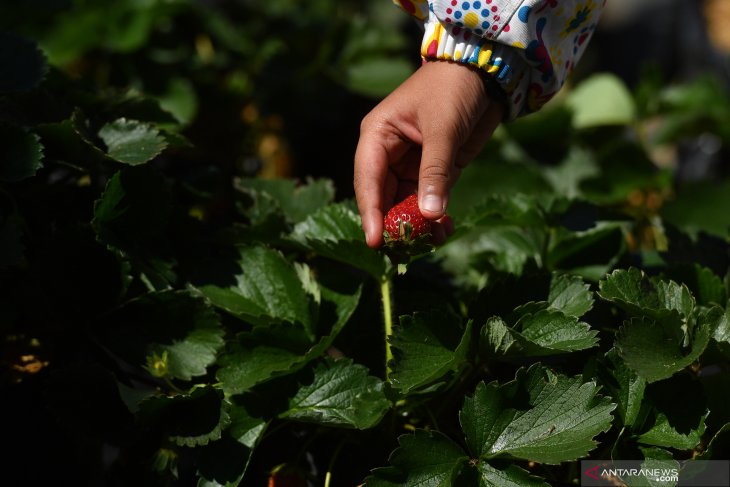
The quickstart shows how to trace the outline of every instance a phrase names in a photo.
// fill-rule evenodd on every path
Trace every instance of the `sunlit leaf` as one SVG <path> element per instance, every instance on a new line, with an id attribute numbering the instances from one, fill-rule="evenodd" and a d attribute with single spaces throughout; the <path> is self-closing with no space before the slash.
<path id="1" fill-rule="evenodd" d="M 228 347 L 218 361 L 220 367 L 217 377 L 225 391 L 230 394 L 242 393 L 259 384 L 274 378 L 289 374 L 302 368 L 309 362 L 320 356 L 329 348 L 356 308 L 360 298 L 360 288 L 352 294 L 340 294 L 323 287 L 318 328 L 327 333 L 313 343 L 301 326 L 285 323 L 257 327 L 250 332 L 242 332 L 233 340 L 229 342 Z"/>
<path id="2" fill-rule="evenodd" d="M 212 263 L 196 281 L 197 287 L 215 306 L 256 325 L 281 322 L 301 323 L 312 337 L 314 318 L 311 313 L 308 295 L 293 265 L 278 251 L 263 246 L 239 247 L 236 255 L 231 255 L 231 261 L 227 262 L 222 260 Z"/>
<path id="3" fill-rule="evenodd" d="M 460 415 L 460 419 L 470 451 L 484 459 L 506 454 L 514 457 L 543 463 L 554 464 L 583 457 L 597 445 L 593 438 L 610 427 L 612 418 L 610 413 L 616 407 L 610 401 L 597 395 L 596 383 L 583 383 L 579 377 L 573 378 L 555 374 L 536 364 L 526 371 L 522 369 L 518 372 L 515 380 L 503 385 L 479 383 L 473 397 L 467 397 Z"/>
<path id="4" fill-rule="evenodd" d="M 583 281 L 579 276 L 573 276 L 566 274 L 555 274 L 551 281 L 549 294 L 547 299 L 550 308 L 558 310 L 568 316 L 581 317 L 591 309 L 594 303 L 593 294 L 590 290 L 590 286 Z"/>
<path id="5" fill-rule="evenodd" d="M 596 74 L 579 84 L 568 96 L 567 104 L 573 111 L 573 126 L 578 129 L 583 129 L 607 125 L 629 125 L 636 119 L 636 108 L 631 94 L 623 82 L 616 76 L 609 74 Z"/>
<path id="6" fill-rule="evenodd" d="M 616 270 L 600 282 L 600 296 L 612 302 L 634 316 L 646 316 L 654 318 L 662 318 L 674 314 L 685 318 L 689 317 L 695 306 L 695 300 L 688 288 L 675 282 L 656 279 L 652 280 L 641 271 L 635 268 Z"/>
<path id="7" fill-rule="evenodd" d="M 305 247 L 314 251 L 320 255 L 352 266 L 362 270 L 379 280 L 384 276 L 387 266 L 384 256 L 366 245 L 360 219 L 346 204 L 333 204 L 320 209 L 303 221 L 296 225 L 292 234 L 293 239 Z"/>
<path id="8" fill-rule="evenodd" d="M 334 426 L 367 429 L 376 425 L 391 406 L 384 394 L 382 381 L 368 374 L 367 368 L 345 359 L 336 360 L 327 359 L 315 367 L 313 381 L 309 384 L 303 384 L 294 397 L 289 400 L 288 408 L 280 417 Z"/>
<path id="9" fill-rule="evenodd" d="M 590 328 L 588 324 L 580 321 L 574 317 L 570 317 L 556 311 L 543 310 L 535 314 L 528 314 L 522 317 L 515 327 L 510 327 L 499 317 L 490 318 L 482 328 L 480 334 L 480 351 L 488 357 L 533 356 L 543 356 L 552 355 L 591 348 L 597 345 L 597 331 Z"/>
<path id="10" fill-rule="evenodd" d="M 139 165 L 150 161 L 159 155 L 167 146 L 167 142 L 157 129 L 147 124 L 135 120 L 119 119 L 103 126 L 99 131 L 99 137 L 105 142 L 108 156 L 117 161 L 131 165 Z"/>

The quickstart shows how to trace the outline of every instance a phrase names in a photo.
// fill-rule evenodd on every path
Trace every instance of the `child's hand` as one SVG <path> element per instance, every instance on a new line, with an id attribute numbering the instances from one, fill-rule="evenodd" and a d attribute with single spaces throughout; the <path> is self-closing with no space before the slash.
<path id="1" fill-rule="evenodd" d="M 419 207 L 425 217 L 434 221 L 432 233 L 437 242 L 451 232 L 451 223 L 445 215 L 449 192 L 462 170 L 481 149 L 502 119 L 503 105 L 488 98 L 482 74 L 464 65 L 441 61 L 427 62 L 368 114 L 362 122 L 360 137 L 355 156 L 354 187 L 368 246 L 376 248 L 383 244 L 383 213 L 399 200 L 418 189 Z"/>

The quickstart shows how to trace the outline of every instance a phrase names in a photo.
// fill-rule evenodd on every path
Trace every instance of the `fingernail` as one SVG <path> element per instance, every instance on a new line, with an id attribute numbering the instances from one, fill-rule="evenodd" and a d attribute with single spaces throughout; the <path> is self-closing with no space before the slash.
<path id="1" fill-rule="evenodd" d="M 443 204 L 442 200 L 439 196 L 432 194 L 428 194 L 423 196 L 421 202 L 421 208 L 426 211 L 434 213 L 441 213 L 443 210 Z"/>

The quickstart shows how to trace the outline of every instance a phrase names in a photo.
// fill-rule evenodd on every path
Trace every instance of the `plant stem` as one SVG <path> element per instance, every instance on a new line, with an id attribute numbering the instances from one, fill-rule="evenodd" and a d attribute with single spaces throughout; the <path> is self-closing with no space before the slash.
<path id="1" fill-rule="evenodd" d="M 390 371 L 388 365 L 393 358 L 391 347 L 388 338 L 392 335 L 393 329 L 391 294 L 390 278 L 387 276 L 381 280 L 381 297 L 383 306 L 385 345 L 385 375 L 387 380 Z"/>
<path id="2" fill-rule="evenodd" d="M 341 450 L 345 443 L 345 440 L 342 440 L 338 446 L 333 454 L 328 467 L 326 474 L 324 483 L 324 487 L 330 487 L 330 485 L 332 474 L 332 470 Z"/>
<path id="3" fill-rule="evenodd" d="M 179 394 L 185 394 L 185 392 L 174 384 L 169 377 L 165 377 L 164 380 L 167 385 L 175 392 Z"/>

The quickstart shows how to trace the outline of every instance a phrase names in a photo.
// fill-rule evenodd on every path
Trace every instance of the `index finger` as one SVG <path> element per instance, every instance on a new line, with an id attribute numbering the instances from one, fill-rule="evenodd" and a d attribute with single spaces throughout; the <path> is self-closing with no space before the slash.
<path id="1" fill-rule="evenodd" d="M 374 133 L 367 131 L 363 131 L 356 149 L 354 167 L 354 186 L 357 204 L 361 216 L 363 230 L 365 234 L 367 244 L 373 248 L 379 247 L 383 241 L 383 196 L 385 183 L 388 172 L 389 160 L 388 152 L 386 148 Z"/>

